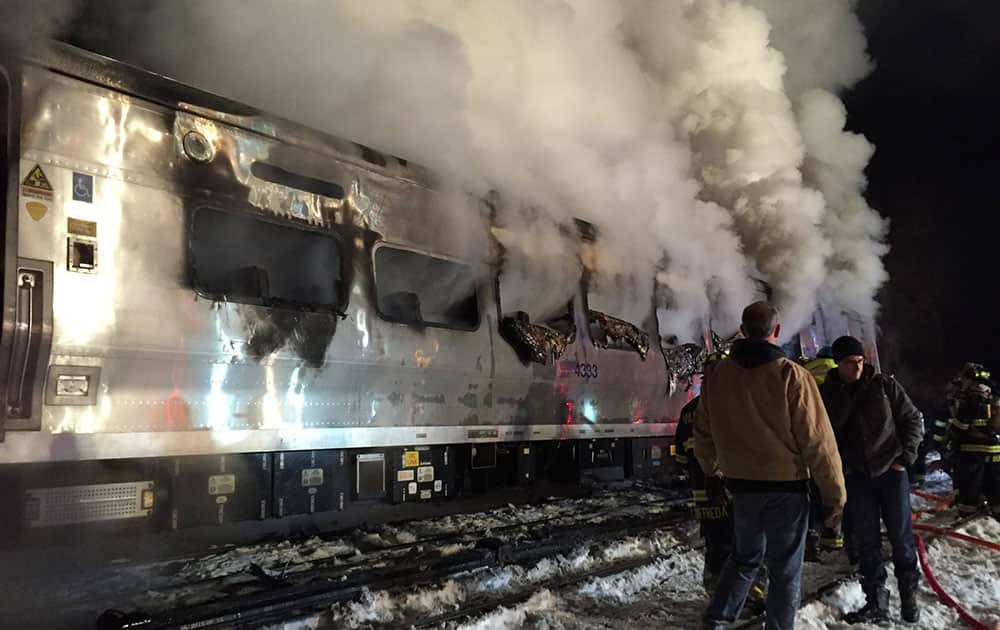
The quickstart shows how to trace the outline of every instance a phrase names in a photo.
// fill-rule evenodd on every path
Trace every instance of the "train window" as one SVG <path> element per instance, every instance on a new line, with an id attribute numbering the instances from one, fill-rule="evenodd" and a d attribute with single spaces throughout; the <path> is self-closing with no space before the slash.
<path id="1" fill-rule="evenodd" d="M 342 257 L 339 241 L 333 236 L 267 221 L 250 216 L 201 207 L 193 213 L 190 236 L 191 270 L 195 288 L 214 299 L 265 305 L 341 310 L 343 295 Z"/>
<path id="2" fill-rule="evenodd" d="M 479 311 L 476 276 L 468 265 L 407 250 L 382 245 L 375 251 L 374 264 L 378 311 L 384 319 L 409 324 L 438 326 L 468 330 L 476 329 L 479 322 Z"/>

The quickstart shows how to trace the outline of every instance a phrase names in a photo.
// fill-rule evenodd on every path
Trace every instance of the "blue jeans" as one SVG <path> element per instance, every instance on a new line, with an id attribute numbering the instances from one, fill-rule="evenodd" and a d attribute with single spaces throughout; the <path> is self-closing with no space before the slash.
<path id="1" fill-rule="evenodd" d="M 794 626 L 794 619 L 800 603 L 801 576 L 810 506 L 807 493 L 777 492 L 734 493 L 734 523 L 735 527 L 732 553 L 724 568 L 704 618 L 707 626 L 731 623 L 739 616 L 748 593 L 766 557 L 769 584 L 766 602 L 766 630 L 791 630 Z"/>
<path id="2" fill-rule="evenodd" d="M 882 557 L 880 520 L 884 521 L 891 546 L 896 578 L 906 579 L 917 571 L 917 556 L 912 529 L 909 479 L 906 471 L 896 471 L 891 469 L 879 477 L 870 478 L 863 474 L 848 473 L 845 477 L 853 537 L 858 550 L 863 587 L 866 593 L 885 584 L 887 574 Z"/>

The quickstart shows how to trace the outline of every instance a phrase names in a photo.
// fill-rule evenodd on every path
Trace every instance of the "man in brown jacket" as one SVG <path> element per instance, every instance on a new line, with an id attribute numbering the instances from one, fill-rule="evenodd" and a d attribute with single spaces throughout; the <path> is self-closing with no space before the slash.
<path id="1" fill-rule="evenodd" d="M 763 301 L 748 306 L 743 313 L 741 331 L 745 338 L 734 343 L 730 358 L 718 364 L 704 383 L 695 426 L 695 454 L 704 470 L 720 473 L 733 495 L 735 528 L 732 554 L 721 575 L 712 600 L 704 616 L 704 629 L 724 628 L 736 619 L 765 557 L 770 581 L 766 605 L 766 629 L 791 630 L 800 600 L 801 575 L 809 513 L 808 480 L 813 477 L 828 508 L 827 526 L 837 525 L 846 497 L 841 461 L 836 441 L 815 381 L 808 371 L 786 357 L 776 344 L 780 331 L 777 309 Z"/>

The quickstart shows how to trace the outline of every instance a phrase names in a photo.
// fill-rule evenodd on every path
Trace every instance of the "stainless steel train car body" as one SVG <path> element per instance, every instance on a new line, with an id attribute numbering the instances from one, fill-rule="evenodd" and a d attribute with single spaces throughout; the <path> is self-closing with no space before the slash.
<path id="1" fill-rule="evenodd" d="M 18 116 L 16 184 L 8 209 L 3 348 L 8 385 L 0 463 L 12 463 L 408 445 L 668 435 L 679 401 L 667 399 L 667 372 L 653 329 L 650 355 L 594 347 L 584 325 L 559 361 L 525 366 L 498 333 L 497 252 L 488 235 L 488 217 L 448 203 L 426 171 L 392 158 L 367 161 L 357 147 L 259 113 L 205 106 L 209 96 L 187 89 L 171 100 L 176 84 L 77 51 L 57 49 L 40 62 L 19 64 L 11 73 L 12 116 Z M 328 237 L 335 243 L 344 300 L 328 309 L 273 308 L 200 294 L 191 283 L 196 213 L 218 212 Z M 376 309 L 374 255 L 387 246 L 467 265 L 477 278 L 478 324 L 470 330 L 389 322 Z M 341 188 L 342 196 L 321 194 L 255 176 L 254 164 Z M 293 260 L 297 274 L 322 279 L 331 271 Z M 184 142 L 201 137 L 209 147 Z M 156 86 L 148 96 L 137 85 Z M 574 317 L 586 319 L 577 302 Z M 574 368 L 599 365 L 599 372 Z"/>

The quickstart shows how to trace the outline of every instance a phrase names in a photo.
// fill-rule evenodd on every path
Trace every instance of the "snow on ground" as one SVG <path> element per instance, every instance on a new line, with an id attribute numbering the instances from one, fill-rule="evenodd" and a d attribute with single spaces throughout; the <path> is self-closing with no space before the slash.
<path id="1" fill-rule="evenodd" d="M 545 521 L 554 526 L 582 521 L 597 523 L 632 512 L 645 515 L 669 511 L 673 504 L 661 493 L 635 488 L 605 489 L 585 498 L 551 498 L 542 504 L 509 505 L 487 511 L 443 516 L 395 524 L 382 524 L 370 532 L 356 531 L 353 535 L 328 539 L 316 537 L 303 541 L 291 541 L 245 546 L 202 557 L 183 566 L 176 574 L 178 582 L 216 578 L 246 572 L 254 565 L 271 574 L 288 574 L 308 569 L 317 561 L 329 561 L 334 565 L 355 562 L 378 550 L 417 544 L 424 539 L 443 536 L 456 536 L 461 538 L 440 546 L 444 556 L 471 547 L 481 537 L 517 538 L 520 534 L 509 529 L 521 524 Z M 499 534 L 493 530 L 506 530 Z"/>
<path id="2" fill-rule="evenodd" d="M 703 554 L 699 549 L 681 548 L 669 552 L 639 567 L 606 577 L 592 578 L 577 586 L 557 592 L 546 591 L 545 599 L 531 601 L 509 609 L 502 609 L 462 624 L 446 626 L 456 630 L 476 630 L 489 627 L 582 630 L 621 628 L 626 624 L 632 630 L 700 628 L 701 616 L 708 602 L 708 595 L 702 585 Z M 807 592 L 844 573 L 847 568 L 846 561 L 829 557 L 823 564 L 808 563 L 804 568 L 804 587 Z M 516 625 L 505 625 L 509 620 L 516 620 Z"/>
<path id="3" fill-rule="evenodd" d="M 298 542 L 284 541 L 268 544 L 240 547 L 219 554 L 201 558 L 183 567 L 178 573 L 178 577 L 189 580 L 215 578 L 247 571 L 251 565 L 258 565 L 268 572 L 292 572 L 305 570 L 317 561 L 355 556 L 360 553 L 356 547 L 342 540 L 324 541 L 316 536 L 307 540 Z"/>
<path id="4" fill-rule="evenodd" d="M 360 601 L 333 607 L 327 617 L 328 627 L 357 628 L 404 624 L 410 619 L 445 613 L 484 598 L 493 598 L 534 588 L 540 589 L 528 602 L 507 610 L 496 610 L 488 616 L 496 623 L 524 620 L 548 608 L 548 604 L 555 600 L 540 595 L 549 591 L 543 586 L 554 579 L 581 574 L 599 567 L 637 558 L 655 558 L 677 548 L 683 541 L 675 532 L 659 530 L 647 535 L 581 545 L 569 553 L 545 558 L 531 565 L 510 565 L 458 576 L 443 583 L 402 593 L 381 591 L 364 595 Z M 675 561 L 661 560 L 653 563 L 643 578 L 646 582 L 670 575 L 675 569 Z M 603 596 L 595 582 L 593 599 Z"/>
<path id="5" fill-rule="evenodd" d="M 456 576 L 442 583 L 418 587 L 402 592 L 369 592 L 357 602 L 336 607 L 299 625 L 275 626 L 274 630 L 316 630 L 330 628 L 404 627 L 415 619 L 450 612 L 463 606 L 509 594 L 531 594 L 521 603 L 499 607 L 476 618 L 440 625 L 442 630 L 530 629 L 547 630 L 591 630 L 627 627 L 631 630 L 698 628 L 708 597 L 701 583 L 703 557 L 692 529 L 677 531 L 660 530 L 642 535 L 585 544 L 564 555 L 549 557 L 525 566 L 512 565 Z M 1000 553 L 957 540 L 937 538 L 928 545 L 928 560 L 943 588 L 989 627 L 1000 626 Z M 864 598 L 857 580 L 847 577 L 853 572 L 843 553 L 824 554 L 821 563 L 806 563 L 803 573 L 804 597 L 841 577 L 845 582 L 799 611 L 796 627 L 806 630 L 839 629 L 871 630 L 877 626 L 848 626 L 840 620 L 844 613 L 864 605 Z M 452 517 L 446 522 L 408 524 L 406 529 L 421 537 L 453 527 L 502 528 L 513 518 L 538 520 L 558 515 L 562 507 L 546 506 L 507 507 L 489 512 Z M 923 615 L 919 624 L 903 624 L 898 618 L 899 598 L 894 578 L 888 579 L 894 623 L 878 627 L 902 630 L 950 630 L 964 627 L 955 611 L 941 604 L 924 580 L 919 591 Z M 629 570 L 560 587 L 557 581 L 633 558 L 645 561 Z M 914 511 L 922 512 L 920 520 L 947 527 L 957 519 L 953 511 L 942 512 L 934 509 L 939 504 L 914 498 Z M 979 538 L 1000 542 L 1000 523 L 985 516 L 967 524 L 960 531 Z M 929 476 L 925 492 L 938 495 L 951 494 L 950 478 L 938 471 Z M 576 499 L 575 509 L 599 507 Z"/>
<path id="6" fill-rule="evenodd" d="M 928 559 L 931 568 L 944 590 L 967 609 L 972 615 L 990 627 L 1000 625 L 1000 553 L 959 540 L 938 538 L 929 544 Z M 879 627 L 884 628 L 939 630 L 965 627 L 956 611 L 941 604 L 925 580 L 921 581 L 919 600 L 921 604 L 921 621 L 917 624 L 905 624 L 898 618 L 899 598 L 895 581 L 891 576 L 888 582 L 891 597 L 890 606 L 895 623 L 881 626 L 861 625 L 849 626 L 839 621 L 842 615 L 863 605 L 864 597 L 859 583 L 855 580 L 839 588 L 820 601 L 804 607 L 797 619 L 798 625 L 807 630 L 826 628 L 853 628 L 860 630 Z M 1000 543 L 1000 522 L 985 516 L 957 530 L 968 535 Z"/>
<path id="7" fill-rule="evenodd" d="M 942 470 L 935 470 L 927 475 L 925 479 L 925 483 L 921 491 L 927 494 L 943 497 L 950 497 L 952 493 L 952 482 L 947 473 Z M 932 510 L 940 506 L 942 503 L 911 494 L 911 503 L 914 511 L 921 511 Z"/>

